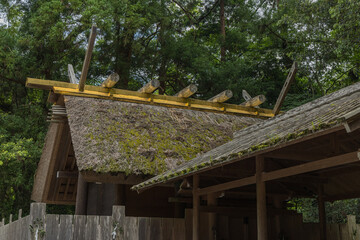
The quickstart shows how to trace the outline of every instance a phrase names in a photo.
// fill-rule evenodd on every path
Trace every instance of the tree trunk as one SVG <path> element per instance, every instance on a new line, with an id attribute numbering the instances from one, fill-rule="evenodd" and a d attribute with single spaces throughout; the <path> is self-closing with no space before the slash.
<path id="1" fill-rule="evenodd" d="M 127 89 L 130 78 L 131 59 L 132 51 L 132 45 L 134 38 L 134 33 L 125 25 L 127 24 L 125 21 L 123 32 L 120 31 L 120 22 L 115 20 L 116 24 L 116 28 L 115 51 L 115 62 L 114 71 L 119 74 L 120 80 L 119 79 L 120 88 Z"/>
<path id="2" fill-rule="evenodd" d="M 221 37 L 221 50 L 220 48 L 221 60 L 222 62 L 225 61 L 226 54 L 225 43 L 225 15 L 224 17 L 225 11 L 225 5 L 224 1 L 226 0 L 220 0 L 220 25 L 221 31 L 220 29 Z"/>

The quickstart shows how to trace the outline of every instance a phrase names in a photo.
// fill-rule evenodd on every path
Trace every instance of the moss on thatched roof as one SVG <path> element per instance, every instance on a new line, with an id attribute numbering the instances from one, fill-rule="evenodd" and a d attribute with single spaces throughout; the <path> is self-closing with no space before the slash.
<path id="1" fill-rule="evenodd" d="M 113 173 L 124 172 L 128 174 L 144 174 L 155 175 L 177 167 L 185 162 L 233 139 L 233 133 L 249 125 L 260 122 L 262 120 L 252 118 L 171 108 L 107 100 L 69 96 L 65 96 L 65 102 L 77 164 L 80 171 L 93 171 L 101 173 Z"/>

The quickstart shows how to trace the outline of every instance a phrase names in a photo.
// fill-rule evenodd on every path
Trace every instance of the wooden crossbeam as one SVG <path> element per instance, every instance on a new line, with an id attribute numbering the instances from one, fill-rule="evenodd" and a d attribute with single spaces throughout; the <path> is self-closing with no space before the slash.
<path id="1" fill-rule="evenodd" d="M 97 29 L 95 25 L 93 25 L 91 29 L 91 30 L 88 43 L 88 47 L 86 52 L 82 69 L 82 71 L 79 83 L 79 91 L 83 91 L 84 89 L 85 84 L 89 67 L 93 49 L 95 41 L 96 33 Z"/>
<path id="2" fill-rule="evenodd" d="M 188 109 L 221 113 L 237 115 L 244 115 L 256 117 L 274 117 L 272 110 L 259 108 L 258 109 L 232 104 L 208 102 L 207 101 L 189 98 L 183 98 L 171 96 L 149 94 L 126 90 L 118 89 L 109 89 L 97 86 L 86 85 L 83 91 L 79 91 L 76 84 L 67 83 L 65 82 L 28 78 L 26 82 L 27 87 L 49 90 L 53 90 L 56 94 L 87 97 L 107 99 L 122 101 L 127 102 L 132 102 L 178 108 Z"/>
<path id="3" fill-rule="evenodd" d="M 103 82 L 101 86 L 105 88 L 112 88 L 119 80 L 119 75 L 117 73 L 114 73 L 110 74 L 108 78 Z"/>
<path id="4" fill-rule="evenodd" d="M 232 97 L 233 95 L 232 91 L 230 90 L 226 90 L 213 97 L 208 100 L 210 102 L 214 102 L 221 103 L 226 101 Z"/>
<path id="5" fill-rule="evenodd" d="M 174 96 L 178 97 L 187 98 L 191 96 L 197 92 L 197 90 L 198 90 L 196 85 L 194 84 L 190 84 L 190 85 L 183 89 L 179 92 L 174 95 Z"/>
<path id="6" fill-rule="evenodd" d="M 262 176 L 263 181 L 268 181 L 272 180 L 291 176 L 305 173 L 319 170 L 327 168 L 334 167 L 341 165 L 344 165 L 349 163 L 358 162 L 360 159 L 360 154 L 357 150 L 356 152 L 349 153 L 316 161 L 298 165 L 291 167 L 273 171 L 267 173 L 263 173 Z"/>
<path id="7" fill-rule="evenodd" d="M 292 82 L 294 81 L 297 70 L 297 62 L 294 62 L 290 71 L 285 82 L 277 100 L 277 101 L 273 110 L 273 112 L 276 116 L 280 111 L 280 109 L 285 99 L 287 93 L 289 89 Z"/>
<path id="8" fill-rule="evenodd" d="M 158 87 L 159 89 L 160 83 L 158 80 L 154 79 L 155 80 L 152 80 L 145 85 L 140 89 L 139 88 L 138 92 L 143 93 L 150 93 L 154 92 Z"/>
<path id="9" fill-rule="evenodd" d="M 356 151 L 357 152 L 353 152 L 337 156 L 298 165 L 291 167 L 273 171 L 267 172 L 262 173 L 261 181 L 269 181 L 301 174 L 315 171 L 347 164 L 355 162 L 359 162 L 360 158 L 360 152 Z M 248 177 L 220 184 L 198 189 L 197 192 L 198 195 L 205 195 L 209 193 L 212 193 L 241 187 L 251 185 L 256 183 L 256 178 L 257 177 L 253 176 Z"/>
<path id="10" fill-rule="evenodd" d="M 230 189 L 249 185 L 254 184 L 256 183 L 256 179 L 255 176 L 251 176 L 251 177 L 244 178 L 228 182 L 212 186 L 204 188 L 198 189 L 197 192 L 198 195 L 205 195 L 211 193 L 213 193 Z"/>

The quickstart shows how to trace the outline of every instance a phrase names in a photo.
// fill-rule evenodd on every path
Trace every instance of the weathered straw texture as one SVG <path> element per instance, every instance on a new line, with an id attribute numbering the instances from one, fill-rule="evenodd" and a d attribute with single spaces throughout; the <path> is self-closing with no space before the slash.
<path id="1" fill-rule="evenodd" d="M 200 170 L 219 165 L 232 160 L 245 158 L 247 155 L 255 153 L 256 151 L 271 148 L 276 145 L 312 134 L 322 129 L 334 127 L 340 124 L 344 115 L 360 108 L 360 83 L 358 83 L 291 110 L 281 115 L 243 129 L 235 133 L 235 139 L 187 162 L 179 166 L 174 170 L 172 170 L 148 180 L 133 187 L 133 189 L 139 189 L 180 177 L 181 176 L 192 174 Z"/>
<path id="2" fill-rule="evenodd" d="M 80 97 L 66 96 L 65 103 L 78 167 L 80 171 L 93 171 L 103 173 L 111 173 L 124 172 L 128 174 L 146 174 L 155 175 L 174 168 L 183 163 L 207 151 L 233 139 L 234 132 L 262 120 L 245 117 L 170 108 L 107 100 Z"/>

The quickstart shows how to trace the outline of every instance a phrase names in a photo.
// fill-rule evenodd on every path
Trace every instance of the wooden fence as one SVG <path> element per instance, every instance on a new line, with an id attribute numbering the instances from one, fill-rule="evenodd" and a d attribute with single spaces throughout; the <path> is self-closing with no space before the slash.
<path id="1" fill-rule="evenodd" d="M 347 223 L 341 224 L 327 224 L 327 240 L 360 240 L 360 224 L 356 224 L 356 220 L 355 216 L 350 215 L 348 216 L 347 217 Z M 304 223 L 303 225 L 304 239 L 311 240 L 316 240 L 320 239 L 320 235 L 319 226 L 318 224 L 310 223 Z"/>
<path id="2" fill-rule="evenodd" d="M 10 215 L 10 223 L 5 225 L 3 220 L 0 224 L 0 240 L 51 240 L 64 239 L 89 240 L 93 239 L 102 240 L 117 240 L 121 239 L 138 240 L 190 240 L 192 235 L 191 226 L 191 210 L 187 211 L 188 218 L 182 219 L 160 218 L 132 217 L 125 217 L 125 207 L 121 206 L 114 206 L 112 216 L 100 216 L 62 215 L 46 214 L 46 204 L 38 203 L 32 203 L 29 216 L 21 218 L 21 212 L 19 212 L 20 219 L 12 222 Z M 316 240 L 320 239 L 319 225 L 315 223 L 302 223 L 302 216 L 296 216 L 288 219 L 282 223 L 282 227 L 290 232 L 285 239 L 298 240 Z M 347 223 L 341 224 L 327 224 L 327 240 L 360 240 L 360 224 L 356 224 L 355 216 L 347 216 Z M 242 221 L 229 221 L 226 233 L 223 231 L 221 239 L 243 239 L 243 234 L 239 234 Z M 226 221 L 219 216 L 218 223 L 219 231 Z M 245 239 L 256 240 L 256 226 L 252 234 Z M 185 227 L 185 219 L 187 219 L 188 223 Z M 237 234 L 230 234 L 235 231 Z M 201 236 L 205 238 L 205 234 Z"/>
<path id="3" fill-rule="evenodd" d="M 185 239 L 185 220 L 181 219 L 134 217 L 125 217 L 125 207 L 121 206 L 114 206 L 112 216 L 99 216 L 63 215 L 45 214 L 46 204 L 40 203 L 32 203 L 29 216 L 21 218 L 6 225 L 0 225 L 0 240 L 12 240 L 16 239 L 27 240 L 51 240 L 64 239 L 69 240 L 73 239 L 80 240 L 89 240 L 93 239 L 100 240 L 107 240 L 111 239 L 116 240 L 124 239 L 135 240 L 155 239 L 160 240 Z"/>

